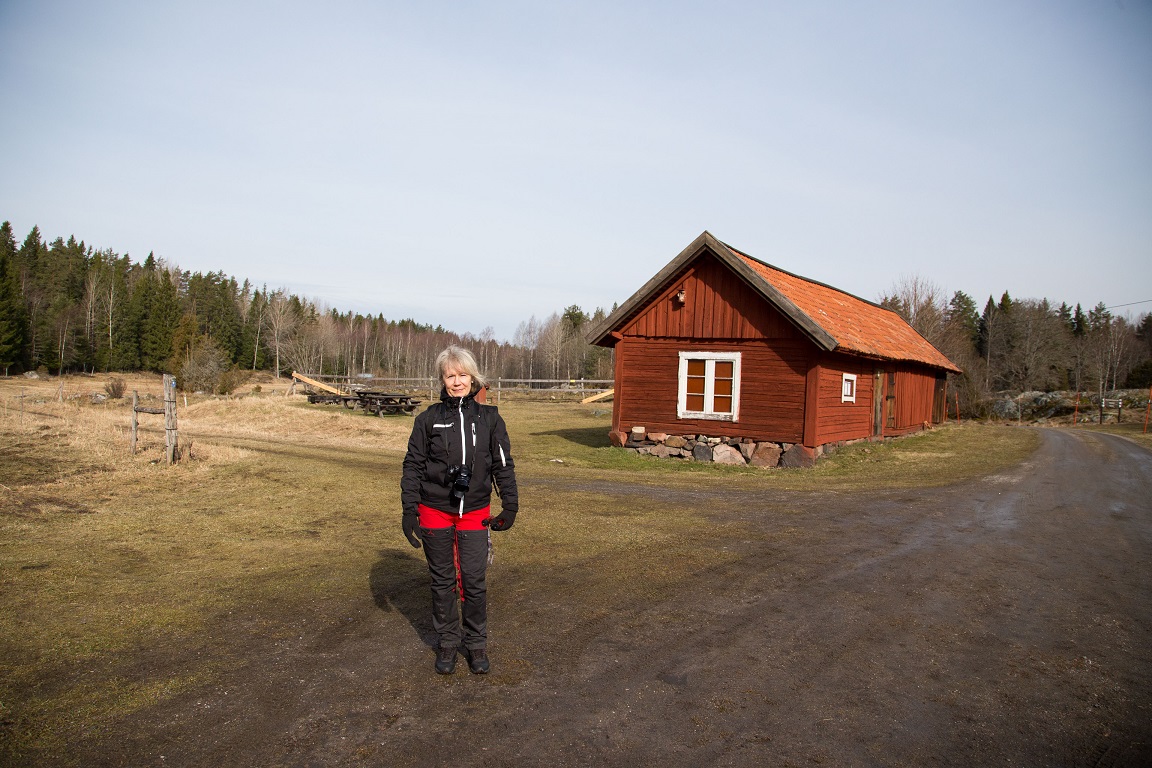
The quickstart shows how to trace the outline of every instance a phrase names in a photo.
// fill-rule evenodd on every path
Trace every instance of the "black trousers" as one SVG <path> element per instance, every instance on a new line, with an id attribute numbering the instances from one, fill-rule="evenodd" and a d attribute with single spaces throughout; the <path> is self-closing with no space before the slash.
<path id="1" fill-rule="evenodd" d="M 439 638 L 440 648 L 458 647 L 462 644 L 470 650 L 486 648 L 487 635 L 486 628 L 487 599 L 486 594 L 486 573 L 488 557 L 488 530 L 465 531 L 454 528 L 421 528 L 421 536 L 431 578 L 432 608 L 432 625 Z M 457 579 L 457 552 L 459 557 L 459 574 L 463 590 L 463 610 Z"/>

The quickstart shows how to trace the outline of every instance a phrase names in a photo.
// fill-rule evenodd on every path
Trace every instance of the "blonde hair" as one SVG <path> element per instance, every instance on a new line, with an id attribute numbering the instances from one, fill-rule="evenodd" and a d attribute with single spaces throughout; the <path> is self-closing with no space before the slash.
<path id="1" fill-rule="evenodd" d="M 470 375 L 472 379 L 472 393 L 477 392 L 487 384 L 483 375 L 479 372 L 477 361 L 470 351 L 456 345 L 450 345 L 437 355 L 435 363 L 437 370 L 442 381 L 448 367 L 452 367 L 461 372 Z"/>

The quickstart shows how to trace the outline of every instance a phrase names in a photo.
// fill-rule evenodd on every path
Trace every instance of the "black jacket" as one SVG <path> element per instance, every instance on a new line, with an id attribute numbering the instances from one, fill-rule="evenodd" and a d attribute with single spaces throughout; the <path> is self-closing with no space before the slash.
<path id="1" fill-rule="evenodd" d="M 420 503 L 438 510 L 457 514 L 461 512 L 460 505 L 451 499 L 450 467 L 471 467 L 471 481 L 464 497 L 463 512 L 470 512 L 490 505 L 494 480 L 497 487 L 503 511 L 518 512 L 518 499 L 514 468 L 506 426 L 496 407 L 476 403 L 471 395 L 453 399 L 442 389 L 441 402 L 430 407 L 416 417 L 403 464 L 401 488 L 403 514 L 416 514 Z"/>

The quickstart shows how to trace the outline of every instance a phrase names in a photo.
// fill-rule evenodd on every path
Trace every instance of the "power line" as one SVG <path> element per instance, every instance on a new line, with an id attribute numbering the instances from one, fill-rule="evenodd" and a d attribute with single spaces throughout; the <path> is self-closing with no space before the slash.
<path id="1" fill-rule="evenodd" d="M 1145 300 L 1115 305 L 1108 307 L 1110 309 L 1140 304 L 1152 302 L 1152 298 L 1148 300 Z"/>

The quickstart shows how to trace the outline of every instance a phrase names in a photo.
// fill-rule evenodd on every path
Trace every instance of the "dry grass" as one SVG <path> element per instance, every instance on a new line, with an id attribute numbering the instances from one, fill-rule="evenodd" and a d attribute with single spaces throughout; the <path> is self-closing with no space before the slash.
<path id="1" fill-rule="evenodd" d="M 209 648 L 228 645 L 214 633 L 223 619 L 243 617 L 271 636 L 292 630 L 288 617 L 364 592 L 364 574 L 394 567 L 377 561 L 382 547 L 410 553 L 398 530 L 400 466 L 412 419 L 405 416 L 377 418 L 331 406 L 312 406 L 264 381 L 260 393 L 231 398 L 190 397 L 179 402 L 181 436 L 193 443 L 191 459 L 170 468 L 163 463 L 159 417 L 154 417 L 136 457 L 127 453 L 130 391 L 160 398 L 160 377 L 127 377 L 128 400 L 93 403 L 91 394 L 104 392 L 102 376 L 44 381 L 0 380 L 0 594 L 7 608 L 0 615 L 0 756 L 42 749 L 224 675 L 233 661 Z M 502 535 L 502 556 L 535 573 L 581 572 L 588 594 L 611 595 L 614 583 L 660 591 L 671 577 L 663 564 L 673 557 L 690 572 L 703 554 L 689 546 L 692 522 L 665 510 L 657 499 L 640 492 L 621 498 L 592 490 L 570 490 L 586 481 L 608 481 L 647 487 L 680 486 L 703 492 L 733 488 L 764 490 L 849 490 L 944 483 L 995 472 L 1028 454 L 1037 436 L 1029 430 L 964 426 L 882 445 L 862 445 L 842 450 L 811 471 L 767 471 L 664 462 L 607 447 L 608 411 L 602 407 L 513 401 L 501 406 L 512 436 L 522 488 L 522 505 L 536 522 Z M 787 537 L 786 524 L 764 535 Z"/>
<path id="2" fill-rule="evenodd" d="M 1121 436 L 1133 441 L 1152 451 L 1152 431 L 1145 432 L 1144 418 L 1141 414 L 1138 418 L 1120 424 L 1092 425 L 1085 425 L 1077 426 L 1076 429 L 1094 432 L 1103 432 Z M 1152 423 L 1148 429 L 1152 430 Z"/>

